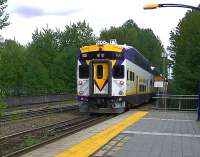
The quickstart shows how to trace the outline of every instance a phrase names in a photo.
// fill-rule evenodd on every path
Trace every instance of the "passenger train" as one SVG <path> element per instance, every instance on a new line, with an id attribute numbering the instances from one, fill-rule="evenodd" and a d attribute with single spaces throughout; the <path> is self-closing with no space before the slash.
<path id="1" fill-rule="evenodd" d="M 110 43 L 104 42 L 99 42 L 95 45 L 85 46 L 81 48 L 78 52 L 77 75 L 77 91 L 78 99 L 80 102 L 80 112 L 97 113 L 123 113 L 126 109 L 149 101 L 154 93 L 153 83 L 154 77 L 154 73 L 148 60 L 135 48 L 130 46 L 124 45 L 118 45 L 113 39 Z"/>

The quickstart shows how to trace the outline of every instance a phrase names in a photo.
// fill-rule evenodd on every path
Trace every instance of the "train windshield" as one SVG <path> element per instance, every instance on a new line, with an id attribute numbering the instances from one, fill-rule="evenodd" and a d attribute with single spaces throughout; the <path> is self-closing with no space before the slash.
<path id="1" fill-rule="evenodd" d="M 119 59 L 123 57 L 122 53 L 115 52 L 109 51 L 98 51 L 96 52 L 92 52 L 82 53 L 80 56 L 80 58 L 84 60 L 99 59 L 112 59 L 110 60 L 115 59 Z"/>
<path id="2" fill-rule="evenodd" d="M 124 78 L 124 65 L 116 65 L 114 66 L 113 67 L 113 76 L 114 78 L 119 79 Z"/>
<path id="3" fill-rule="evenodd" d="M 88 78 L 89 76 L 89 66 L 87 65 L 79 65 L 79 78 L 84 79 Z"/>

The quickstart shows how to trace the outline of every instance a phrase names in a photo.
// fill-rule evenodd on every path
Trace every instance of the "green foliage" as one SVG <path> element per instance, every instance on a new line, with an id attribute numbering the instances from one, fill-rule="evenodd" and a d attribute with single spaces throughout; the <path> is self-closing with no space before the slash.
<path id="1" fill-rule="evenodd" d="M 59 36 L 60 42 L 60 49 L 66 51 L 64 50 L 70 47 L 79 48 L 81 48 L 80 47 L 94 43 L 95 39 L 95 35 L 94 37 L 92 28 L 90 28 L 89 24 L 88 24 L 84 21 L 82 22 L 77 22 L 77 24 L 72 24 L 65 26 L 65 30 L 62 32 L 60 32 L 60 38 Z"/>
<path id="2" fill-rule="evenodd" d="M 171 32 L 170 37 L 171 46 L 169 48 L 172 54 L 171 56 L 175 61 L 176 62 L 172 63 L 174 68 L 173 70 L 173 74 L 174 80 L 172 84 L 172 92 L 178 94 L 193 94 L 197 93 L 197 86 L 198 82 L 200 79 L 200 42 L 200 12 L 198 11 L 188 11 L 185 16 L 179 23 L 174 32 Z"/>
<path id="3" fill-rule="evenodd" d="M 26 51 L 24 47 L 19 44 L 15 41 L 11 40 L 7 40 L 2 44 L 0 46 L 0 83 L 0 89 L 11 89 L 16 92 L 18 92 L 19 86 L 20 88 L 23 84 L 24 67 L 26 58 Z M 8 92 L 9 91 L 5 90 L 4 92 L 7 96 Z"/>
<path id="4" fill-rule="evenodd" d="M 77 51 L 81 46 L 90 44 L 95 42 L 95 38 L 91 29 L 87 23 L 84 21 L 76 24 L 67 25 L 63 31 L 49 29 L 48 27 L 40 31 L 36 29 L 32 36 L 33 40 L 27 47 L 23 47 L 15 41 L 11 40 L 7 40 L 0 45 L 0 83 L 0 90 L 4 92 L 6 96 L 21 95 L 39 95 L 44 94 L 67 93 L 75 93 L 76 89 L 76 69 L 77 61 L 76 57 Z"/>
<path id="5" fill-rule="evenodd" d="M 35 88 L 34 90 L 42 89 L 46 89 L 50 93 L 55 93 L 56 91 L 65 92 L 71 93 L 76 91 L 76 64 L 77 66 L 76 57 L 76 52 L 81 46 L 86 45 L 93 43 L 95 39 L 91 29 L 88 24 L 87 25 L 85 21 L 76 23 L 68 26 L 68 24 L 62 32 L 58 30 L 54 31 L 48 28 L 44 29 L 41 31 L 36 30 L 33 36 L 33 42 L 29 45 L 28 49 L 30 57 L 27 58 L 32 62 L 28 61 L 27 68 L 29 67 L 31 68 L 25 71 L 29 72 L 26 76 L 27 84 L 27 88 L 31 89 Z M 35 77 L 30 77 L 35 73 Z M 36 65 L 33 67 L 30 66 Z"/>
<path id="6" fill-rule="evenodd" d="M 117 27 L 111 27 L 109 30 L 105 29 L 102 32 L 101 30 L 100 38 L 101 40 L 105 40 L 109 41 L 111 39 L 116 39 L 119 44 L 126 44 L 132 46 L 136 48 L 150 61 L 153 66 L 160 67 L 161 69 L 161 53 L 163 50 L 163 48 L 159 39 L 156 37 L 151 29 L 142 29 L 138 27 L 136 23 L 135 24 L 133 20 L 127 20 L 122 26 L 115 28 Z"/>
<path id="7" fill-rule="evenodd" d="M 9 22 L 7 22 L 9 17 L 9 16 L 6 12 L 5 14 L 5 10 L 7 6 L 6 4 L 7 0 L 0 0 L 0 30 L 1 30 L 5 27 L 9 25 Z M 3 114 L 3 112 L 6 107 L 7 107 L 5 103 L 3 101 L 3 97 L 1 89 L 0 91 L 0 118 Z M 3 55 L 3 52 L 1 48 L 2 48 L 2 45 L 0 45 L 0 67 L 1 67 L 1 62 L 2 58 L 1 56 Z M 0 41 L 2 40 L 2 36 L 0 34 Z M 1 78 L 1 73 L 2 72 L 0 72 L 0 76 Z M 0 69 L 0 70 L 1 71 L 1 68 Z M 1 83 L 1 79 L 0 81 Z"/>
<path id="8" fill-rule="evenodd" d="M 56 75 L 60 77 L 57 79 L 62 79 L 67 86 L 65 89 L 69 92 L 75 93 L 76 89 L 76 76 L 77 56 L 77 50 L 81 47 L 87 45 L 94 44 L 95 42 L 95 36 L 94 36 L 92 28 L 84 21 L 83 22 L 79 22 L 76 24 L 67 25 L 64 31 L 59 33 L 59 46 L 60 54 L 56 60 L 55 58 L 55 62 L 58 64 L 59 63 L 63 65 L 63 69 L 59 69 L 61 70 L 59 74 Z"/>
<path id="9" fill-rule="evenodd" d="M 40 142 L 41 140 L 40 139 L 36 139 L 31 136 L 27 136 L 23 143 L 19 146 L 23 148 L 25 147 L 29 147 Z"/>
<path id="10" fill-rule="evenodd" d="M 1 29 L 9 25 L 11 23 L 7 22 L 9 17 L 10 16 L 6 13 L 5 12 L 5 8 L 8 6 L 6 4 L 7 0 L 0 0 L 0 29 Z"/>
<path id="11" fill-rule="evenodd" d="M 58 54 L 58 46 L 56 32 L 48 28 L 47 28 L 40 31 L 36 30 L 33 34 L 32 39 L 33 37 L 33 40 L 31 44 L 27 47 L 29 53 L 28 54 L 26 65 L 26 71 L 24 76 L 25 86 L 26 89 L 32 89 L 32 91 L 36 91 L 37 92 L 41 89 L 45 89 L 50 92 L 54 90 L 54 80 L 55 78 L 53 74 L 54 62 L 53 64 L 54 59 Z"/>

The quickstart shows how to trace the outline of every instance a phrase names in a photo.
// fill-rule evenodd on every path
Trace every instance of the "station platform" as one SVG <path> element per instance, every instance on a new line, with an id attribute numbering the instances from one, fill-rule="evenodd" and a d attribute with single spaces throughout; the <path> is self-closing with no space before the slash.
<path id="1" fill-rule="evenodd" d="M 141 111 L 135 111 L 133 110 L 92 127 L 65 138 L 23 155 L 23 157 L 60 157 L 84 157 L 88 156 L 93 157 L 160 157 L 200 157 L 200 122 L 196 121 L 197 116 L 195 112 L 155 111 L 157 110 Z"/>
<path id="2" fill-rule="evenodd" d="M 130 126 L 109 142 L 94 154 L 93 153 L 92 157 L 102 156 L 107 157 L 113 156 L 118 157 L 200 157 L 200 122 L 196 122 L 196 113 L 190 113 L 184 112 L 186 113 L 176 112 L 164 112 L 154 111 L 149 113 L 134 124 Z"/>

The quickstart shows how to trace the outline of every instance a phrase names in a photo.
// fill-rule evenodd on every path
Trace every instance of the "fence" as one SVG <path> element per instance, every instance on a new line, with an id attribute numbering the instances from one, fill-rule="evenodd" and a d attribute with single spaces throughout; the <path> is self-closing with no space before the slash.
<path id="1" fill-rule="evenodd" d="M 6 97 L 21 96 L 36 96 L 53 95 L 58 95 L 65 94 L 74 93 L 72 92 L 73 90 L 75 94 L 76 92 L 75 88 L 74 90 L 73 88 L 72 91 L 65 90 L 47 89 L 35 89 L 19 88 L 12 88 L 14 89 L 8 88 L 0 88 L 0 96 Z"/>
<path id="2" fill-rule="evenodd" d="M 152 108 L 158 109 L 171 110 L 188 111 L 196 111 L 198 107 L 198 95 L 158 95 L 152 98 L 157 100 L 154 103 L 154 107 Z"/>
<path id="3" fill-rule="evenodd" d="M 24 105 L 39 104 L 53 102 L 60 102 L 65 101 L 74 100 L 76 99 L 76 95 L 68 94 L 63 94 L 61 95 L 52 95 L 36 96 L 24 96 L 8 97 L 4 99 L 4 100 L 8 106 L 8 107 L 13 106 L 11 107 L 15 106 Z"/>

